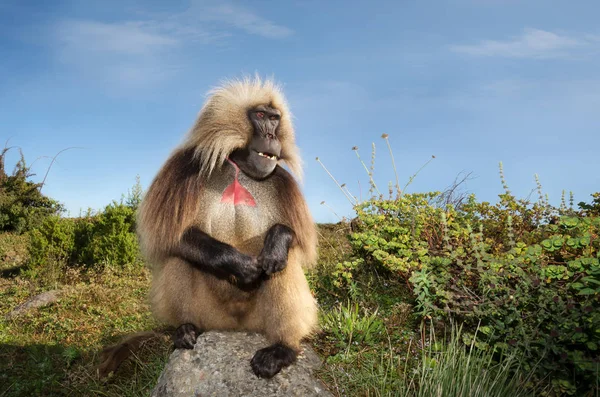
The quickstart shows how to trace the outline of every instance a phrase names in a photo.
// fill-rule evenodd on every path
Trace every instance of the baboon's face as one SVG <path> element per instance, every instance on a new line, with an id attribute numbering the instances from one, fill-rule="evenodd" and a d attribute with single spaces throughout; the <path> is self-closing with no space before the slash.
<path id="1" fill-rule="evenodd" d="M 280 111 L 272 107 L 265 105 L 261 105 L 248 111 L 248 116 L 254 129 L 252 138 L 248 146 L 242 149 L 236 150 L 230 157 L 240 168 L 247 175 L 255 179 L 263 179 L 267 177 L 272 173 L 276 166 L 281 154 L 281 144 L 278 136 L 279 126 L 281 115 Z"/>

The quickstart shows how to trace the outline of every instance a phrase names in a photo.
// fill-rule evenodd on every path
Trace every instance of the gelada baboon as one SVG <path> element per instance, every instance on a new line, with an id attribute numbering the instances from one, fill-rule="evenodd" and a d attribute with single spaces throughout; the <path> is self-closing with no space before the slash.
<path id="1" fill-rule="evenodd" d="M 245 330 L 263 333 L 271 344 L 255 353 L 251 361 L 252 370 L 259 377 L 270 378 L 295 361 L 302 339 L 315 329 L 317 322 L 317 308 L 302 270 L 316 262 L 316 228 L 305 201 L 293 176 L 281 166 L 283 162 L 297 178 L 301 178 L 301 165 L 289 110 L 280 88 L 273 81 L 256 78 L 228 82 L 211 92 L 194 125 L 181 146 L 172 153 L 151 184 L 140 207 L 138 229 L 143 254 L 152 266 L 151 306 L 158 319 L 177 328 L 173 337 L 175 348 L 192 349 L 200 332 L 211 330 Z"/>

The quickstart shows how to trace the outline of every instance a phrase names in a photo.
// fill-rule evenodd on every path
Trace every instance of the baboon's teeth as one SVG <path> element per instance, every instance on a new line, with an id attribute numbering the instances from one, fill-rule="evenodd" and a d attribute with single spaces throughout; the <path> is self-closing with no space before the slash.
<path id="1" fill-rule="evenodd" d="M 273 155 L 274 156 L 270 156 L 261 152 L 258 152 L 259 155 L 263 157 L 268 158 L 272 160 L 277 160 L 277 156 Z"/>

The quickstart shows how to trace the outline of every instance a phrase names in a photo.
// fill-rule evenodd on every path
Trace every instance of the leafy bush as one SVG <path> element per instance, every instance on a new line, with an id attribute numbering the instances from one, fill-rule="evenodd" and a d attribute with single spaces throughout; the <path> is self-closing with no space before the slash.
<path id="1" fill-rule="evenodd" d="M 135 211 L 132 207 L 114 202 L 105 208 L 103 212 L 94 217 L 81 219 L 77 234 L 77 262 L 86 264 L 109 263 L 117 265 L 123 265 L 135 262 L 139 256 L 139 250 L 135 226 Z"/>
<path id="2" fill-rule="evenodd" d="M 40 190 L 40 185 L 29 180 L 32 175 L 29 168 L 26 164 L 23 153 L 10 176 L 5 171 L 5 156 L 10 148 L 4 148 L 0 153 L 0 232 L 13 231 L 18 233 L 22 233 L 32 229 L 40 225 L 47 216 L 59 214 L 64 209 L 58 202 L 43 195 Z"/>
<path id="3" fill-rule="evenodd" d="M 47 218 L 40 227 L 31 232 L 30 257 L 30 262 L 35 268 L 57 264 L 64 266 L 112 264 L 118 266 L 139 263 L 139 249 L 135 227 L 135 209 L 122 203 L 112 202 L 99 214 L 93 215 L 89 214 L 81 218 L 62 218 L 55 216 Z"/>
<path id="4" fill-rule="evenodd" d="M 597 192 L 592 194 L 593 199 L 592 203 L 590 203 L 580 202 L 578 205 L 585 213 L 591 216 L 600 216 L 600 192 Z"/>
<path id="5" fill-rule="evenodd" d="M 6 270 L 9 274 L 28 261 L 28 246 L 29 240 L 28 236 L 8 232 L 10 233 L 0 233 L 0 270 Z M 16 269 L 9 270 L 14 267 Z"/>
<path id="6" fill-rule="evenodd" d="M 30 263 L 35 266 L 40 266 L 45 264 L 48 260 L 52 260 L 63 263 L 68 263 L 72 262 L 75 250 L 75 239 L 76 223 L 74 219 L 62 218 L 58 216 L 50 216 L 44 220 L 40 227 L 30 232 L 30 244 L 29 249 L 30 259 Z"/>
<path id="7" fill-rule="evenodd" d="M 525 200 L 517 200 L 507 191 L 496 205 L 477 202 L 473 195 L 459 208 L 438 206 L 440 193 L 404 195 L 395 200 L 371 200 L 357 206 L 357 217 L 350 239 L 356 257 L 368 259 L 366 263 L 387 270 L 391 276 L 403 279 L 413 288 L 418 314 L 435 322 L 461 321 L 465 323 L 465 337 L 470 339 L 480 322 L 481 333 L 476 346 L 482 349 L 502 350 L 519 355 L 526 370 L 539 361 L 537 370 L 540 377 L 550 376 L 555 392 L 581 395 L 596 386 L 600 338 L 600 238 L 600 218 L 564 208 L 557 210 L 544 201 L 532 204 Z"/>

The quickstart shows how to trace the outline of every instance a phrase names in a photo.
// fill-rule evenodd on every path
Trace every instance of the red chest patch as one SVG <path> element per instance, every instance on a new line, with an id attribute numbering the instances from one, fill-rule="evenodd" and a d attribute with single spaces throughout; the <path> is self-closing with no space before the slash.
<path id="1" fill-rule="evenodd" d="M 238 178 L 239 173 L 239 169 L 237 165 L 228 159 L 229 162 L 234 166 L 235 170 L 235 174 L 234 181 L 224 190 L 221 201 L 223 203 L 233 203 L 234 206 L 241 205 L 245 205 L 255 207 L 256 203 L 251 193 L 239 183 Z"/>

